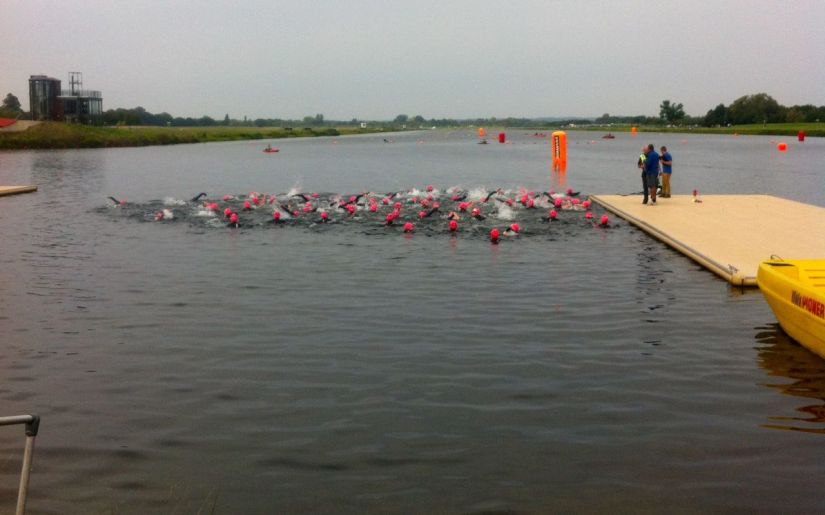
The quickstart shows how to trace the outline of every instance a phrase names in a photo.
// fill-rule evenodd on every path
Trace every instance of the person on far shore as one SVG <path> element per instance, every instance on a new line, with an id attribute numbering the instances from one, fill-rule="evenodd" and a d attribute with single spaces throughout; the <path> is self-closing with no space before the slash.
<path id="1" fill-rule="evenodd" d="M 644 169 L 652 206 L 656 204 L 656 193 L 658 180 L 658 176 L 660 172 L 660 156 L 655 152 L 655 148 L 653 144 L 649 144 L 645 156 Z"/>
<path id="2" fill-rule="evenodd" d="M 665 146 L 661 146 L 662 181 L 662 198 L 671 198 L 670 180 L 672 171 L 672 157 Z"/>
<path id="3" fill-rule="evenodd" d="M 637 167 L 640 169 L 642 182 L 644 199 L 643 200 L 643 204 L 648 204 L 648 189 L 645 168 L 646 153 L 647 149 L 646 147 L 642 147 L 642 150 L 637 163 Z"/>

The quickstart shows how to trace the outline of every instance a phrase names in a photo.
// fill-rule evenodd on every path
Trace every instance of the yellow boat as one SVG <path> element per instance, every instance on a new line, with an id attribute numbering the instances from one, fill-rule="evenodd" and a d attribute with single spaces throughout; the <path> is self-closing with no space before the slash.
<path id="1" fill-rule="evenodd" d="M 825 359 L 825 259 L 817 260 L 783 260 L 775 259 L 761 262 L 757 274 L 757 283 L 783 330 L 799 343 Z"/>

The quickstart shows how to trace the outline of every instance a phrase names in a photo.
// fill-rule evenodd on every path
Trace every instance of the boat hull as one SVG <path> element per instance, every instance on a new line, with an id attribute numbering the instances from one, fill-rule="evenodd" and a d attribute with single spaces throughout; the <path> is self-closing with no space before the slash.
<path id="1" fill-rule="evenodd" d="M 783 330 L 795 340 L 825 360 L 825 260 L 772 260 L 760 263 L 757 275 L 757 283 Z"/>

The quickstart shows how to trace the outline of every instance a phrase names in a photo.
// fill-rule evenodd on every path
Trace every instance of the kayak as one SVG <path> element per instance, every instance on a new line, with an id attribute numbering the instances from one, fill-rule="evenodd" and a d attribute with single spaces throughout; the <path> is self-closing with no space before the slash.
<path id="1" fill-rule="evenodd" d="M 263 152 L 268 153 L 275 153 L 279 152 L 279 149 L 277 148 L 265 148 L 263 151 Z"/>
<path id="2" fill-rule="evenodd" d="M 786 260 L 774 259 L 760 263 L 757 274 L 757 283 L 760 289 L 783 330 L 796 341 L 821 357 L 825 359 L 825 259 L 815 260 Z"/>

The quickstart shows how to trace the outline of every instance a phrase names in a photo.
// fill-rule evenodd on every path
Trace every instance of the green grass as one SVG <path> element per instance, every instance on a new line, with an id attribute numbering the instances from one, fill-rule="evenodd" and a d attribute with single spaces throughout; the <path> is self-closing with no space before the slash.
<path id="1" fill-rule="evenodd" d="M 678 133 L 723 134 L 758 135 L 796 136 L 800 130 L 804 130 L 807 137 L 825 137 L 825 122 L 817 123 L 785 123 L 741 125 L 728 127 L 673 127 L 651 126 L 637 126 L 637 132 L 650 132 L 661 133 L 665 132 Z M 579 130 L 584 130 L 604 132 L 630 132 L 632 126 L 628 125 L 614 126 L 584 126 L 575 128 Z"/>
<path id="2" fill-rule="evenodd" d="M 281 128 L 233 127 L 97 127 L 50 122 L 44 122 L 25 131 L 15 132 L 0 132 L 0 149 L 36 149 L 126 147 L 226 141 L 325 136 L 336 136 L 380 132 L 381 129 L 365 129 L 350 127 L 334 127 L 302 128 L 289 131 Z"/>

